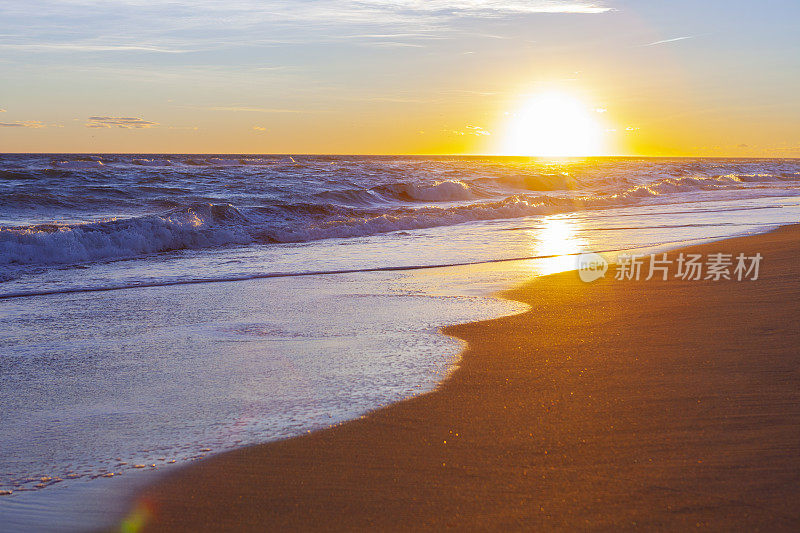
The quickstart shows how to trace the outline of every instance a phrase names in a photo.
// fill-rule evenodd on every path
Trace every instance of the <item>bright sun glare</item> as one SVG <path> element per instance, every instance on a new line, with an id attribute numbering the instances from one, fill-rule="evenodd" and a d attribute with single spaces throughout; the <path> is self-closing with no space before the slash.
<path id="1" fill-rule="evenodd" d="M 604 130 L 596 116 L 596 112 L 590 109 L 579 100 L 567 94 L 556 92 L 537 94 L 530 98 L 521 110 L 513 115 L 503 150 L 506 155 L 554 157 L 591 156 L 604 155 L 603 136 Z"/>

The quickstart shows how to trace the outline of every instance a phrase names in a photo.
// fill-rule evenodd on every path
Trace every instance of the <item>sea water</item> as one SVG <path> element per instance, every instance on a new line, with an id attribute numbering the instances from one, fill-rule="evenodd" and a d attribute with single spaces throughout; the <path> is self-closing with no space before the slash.
<path id="1" fill-rule="evenodd" d="M 762 231 L 800 220 L 800 161 L 773 159 L 646 159 L 612 158 L 551 161 L 519 158 L 172 155 L 0 155 L 0 491 L 0 523 L 13 528 L 73 531 L 112 524 L 124 507 L 126 494 L 162 471 L 231 448 L 297 435 L 357 417 L 380 406 L 433 389 L 457 363 L 462 343 L 439 333 L 441 326 L 524 311 L 523 304 L 490 297 L 492 292 L 538 275 L 575 268 L 575 255 L 585 251 L 657 250 Z"/>

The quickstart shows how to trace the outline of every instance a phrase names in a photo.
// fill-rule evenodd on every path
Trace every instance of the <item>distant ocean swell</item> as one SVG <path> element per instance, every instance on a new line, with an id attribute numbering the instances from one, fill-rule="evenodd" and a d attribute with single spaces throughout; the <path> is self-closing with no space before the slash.
<path id="1" fill-rule="evenodd" d="M 310 201 L 293 203 L 282 198 L 264 205 L 237 207 L 230 203 L 201 203 L 175 208 L 164 213 L 71 224 L 40 224 L 0 227 L 0 266 L 71 264 L 114 259 L 132 258 L 155 253 L 186 249 L 199 249 L 240 244 L 301 242 L 320 239 L 357 237 L 401 230 L 410 230 L 452 225 L 472 221 L 513 218 L 603 207 L 629 206 L 682 193 L 734 190 L 772 186 L 778 183 L 796 188 L 800 183 L 799 174 L 780 175 L 762 174 L 678 177 L 667 177 L 614 192 L 609 190 L 614 183 L 595 182 L 596 194 L 581 194 L 572 190 L 567 177 L 546 181 L 542 176 L 506 177 L 518 187 L 548 189 L 548 194 L 514 194 L 497 199 L 497 184 L 483 178 L 471 181 L 447 180 L 430 183 L 401 182 L 360 189 L 316 191 L 305 197 Z M 42 205 L 60 205 L 71 200 L 66 196 L 52 197 L 21 191 L 6 196 L 3 202 L 35 201 Z M 112 188 L 122 195 L 123 187 L 84 187 L 84 202 L 96 193 L 105 194 Z M 166 193 L 185 192 L 181 187 L 166 187 Z M 10 277 L 0 273 L 0 280 Z"/>

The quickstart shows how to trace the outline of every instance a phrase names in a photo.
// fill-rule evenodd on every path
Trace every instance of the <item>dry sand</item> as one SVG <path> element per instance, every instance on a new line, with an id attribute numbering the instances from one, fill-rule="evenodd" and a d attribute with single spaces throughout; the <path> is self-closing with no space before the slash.
<path id="1" fill-rule="evenodd" d="M 700 252 L 761 253 L 764 257 L 759 281 L 616 281 L 609 278 L 585 285 L 574 271 L 540 278 L 504 295 L 531 304 L 532 310 L 521 315 L 449 328 L 445 332 L 469 342 L 460 366 L 436 391 L 378 410 L 359 420 L 297 438 L 236 450 L 173 472 L 141 495 L 137 509 L 150 509 L 145 528 L 150 531 L 253 530 L 406 530 L 451 528 L 482 529 L 653 528 L 677 530 L 699 525 L 717 529 L 800 529 L 800 228 L 789 226 L 769 234 L 729 240 L 694 248 Z"/>

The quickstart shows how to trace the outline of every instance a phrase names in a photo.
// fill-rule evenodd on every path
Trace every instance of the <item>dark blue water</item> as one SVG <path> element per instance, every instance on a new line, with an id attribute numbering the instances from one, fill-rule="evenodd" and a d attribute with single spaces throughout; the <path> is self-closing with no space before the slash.
<path id="1" fill-rule="evenodd" d="M 388 232 L 446 226 L 471 221 L 492 220 L 593 209 L 686 201 L 707 193 L 735 193 L 742 198 L 797 194 L 800 183 L 800 163 L 796 160 L 720 160 L 596 159 L 554 162 L 509 158 L 455 158 L 307 156 L 150 156 L 0 155 L 0 281 L 9 279 L 26 266 L 77 264 L 186 249 L 205 249 L 235 245 L 296 242 L 375 235 Z"/>

